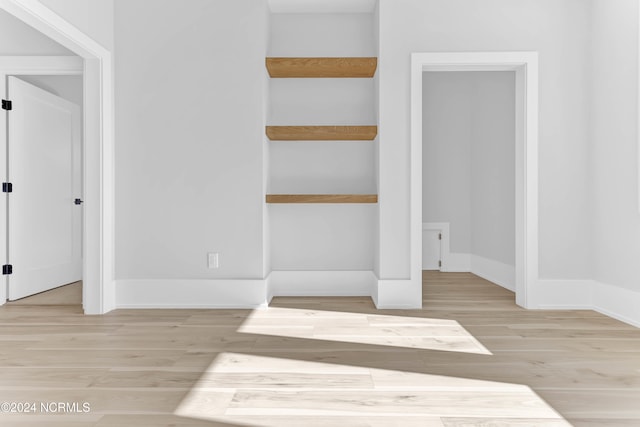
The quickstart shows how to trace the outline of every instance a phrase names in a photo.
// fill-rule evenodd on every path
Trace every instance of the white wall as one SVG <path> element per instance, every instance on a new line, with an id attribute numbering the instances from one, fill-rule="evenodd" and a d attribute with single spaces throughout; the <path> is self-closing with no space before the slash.
<path id="1" fill-rule="evenodd" d="M 74 54 L 70 51 L 8 13 L 0 8 L 0 55 L 7 56 L 49 55 L 69 56 Z"/>
<path id="2" fill-rule="evenodd" d="M 120 280 L 132 279 L 184 279 L 263 278 L 263 177 L 265 66 L 267 32 L 266 3 L 260 0 L 239 0 L 220 2 L 193 0 L 186 2 L 167 0 L 154 1 L 151 9 L 147 0 L 120 0 L 115 3 L 116 86 L 116 278 Z M 216 270 L 207 268 L 207 252 L 220 252 L 220 268 Z"/>
<path id="3" fill-rule="evenodd" d="M 452 0 L 448 1 L 430 0 L 380 1 L 380 151 L 381 248 L 380 275 L 384 278 L 409 278 L 409 269 L 410 113 L 410 53 L 415 52 L 444 51 L 540 51 L 540 147 L 539 151 L 540 255 L 540 276 L 562 279 L 590 277 L 591 220 L 589 214 L 590 189 L 588 185 L 589 61 L 589 32 L 590 4 L 581 0 Z"/>
<path id="4" fill-rule="evenodd" d="M 591 184 L 593 188 L 593 203 L 590 207 L 594 215 L 594 253 L 595 279 L 599 282 L 640 292 L 640 214 L 638 210 L 638 42 L 638 2 L 634 0 L 593 0 L 593 60 L 591 64 L 593 93 L 591 122 L 592 142 L 591 166 L 593 173 Z"/>
<path id="5" fill-rule="evenodd" d="M 302 57 L 345 56 L 376 56 L 376 47 L 374 43 L 374 29 L 372 15 L 365 13 L 341 14 L 335 13 L 309 14 L 273 13 L 272 18 L 270 40 L 269 56 L 298 56 Z M 295 33 L 299 36 L 291 36 Z"/>
<path id="6" fill-rule="evenodd" d="M 473 82 L 468 73 L 452 73 L 428 72 L 423 75 L 423 223 L 446 222 L 450 223 L 450 248 L 452 252 L 471 254 L 471 146 L 473 135 L 472 117 L 475 110 L 472 105 Z"/>
<path id="7" fill-rule="evenodd" d="M 487 73 L 474 73 L 473 113 L 472 118 L 471 167 L 471 254 L 477 256 L 515 267 L 515 82 L 515 72 L 489 72 Z"/>

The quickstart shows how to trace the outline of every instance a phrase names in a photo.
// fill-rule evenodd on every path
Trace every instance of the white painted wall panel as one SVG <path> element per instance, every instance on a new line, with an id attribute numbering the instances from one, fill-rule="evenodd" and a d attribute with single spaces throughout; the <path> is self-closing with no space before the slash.
<path id="1" fill-rule="evenodd" d="M 154 1 L 152 8 L 147 0 L 125 0 L 116 3 L 116 169 L 116 277 L 121 280 L 144 279 L 215 279 L 230 278 L 247 279 L 262 278 L 264 273 L 263 240 L 263 216 L 264 202 L 263 181 L 265 67 L 267 36 L 266 2 L 258 0 L 219 1 L 193 0 L 186 2 L 163 0 Z M 207 252 L 219 252 L 220 269 L 207 269 Z"/>
<path id="2" fill-rule="evenodd" d="M 377 194 L 374 173 L 374 142 L 370 141 L 270 141 L 270 177 L 268 192 L 275 194 Z"/>
<path id="3" fill-rule="evenodd" d="M 377 123 L 374 111 L 374 79 L 362 78 L 303 78 L 297 79 L 275 78 L 270 80 L 270 115 L 269 124 L 274 125 L 373 125 Z"/>
<path id="4" fill-rule="evenodd" d="M 269 56 L 299 56 L 303 57 L 326 56 L 376 56 L 376 48 L 374 44 L 374 32 L 372 15 L 363 13 L 343 14 L 284 14 L 274 13 L 272 17 Z"/>
<path id="5" fill-rule="evenodd" d="M 272 270 L 317 271 L 334 271 L 339 270 L 348 271 L 373 270 L 373 259 L 374 237 L 372 231 L 375 226 L 375 205 L 306 204 L 292 205 L 280 205 L 274 204 L 269 206 L 271 241 Z"/>
<path id="6" fill-rule="evenodd" d="M 595 267 L 594 273 L 596 281 L 613 287 L 619 287 L 636 292 L 640 291 L 640 217 L 638 211 L 639 190 L 638 185 L 638 31 L 640 17 L 637 1 L 631 0 L 605 1 L 595 0 L 593 4 L 593 60 L 591 66 L 593 75 L 592 86 L 592 152 L 591 159 L 593 195 L 592 204 L 585 209 L 594 213 L 593 235 L 593 260 Z M 615 313 L 615 304 L 609 308 Z"/>
<path id="7" fill-rule="evenodd" d="M 493 260 L 505 265 L 515 266 L 515 88 L 515 72 L 489 72 L 487 73 L 475 73 L 472 97 L 473 113 L 471 119 L 472 132 L 471 145 L 471 193 L 471 254 L 486 259 Z"/>

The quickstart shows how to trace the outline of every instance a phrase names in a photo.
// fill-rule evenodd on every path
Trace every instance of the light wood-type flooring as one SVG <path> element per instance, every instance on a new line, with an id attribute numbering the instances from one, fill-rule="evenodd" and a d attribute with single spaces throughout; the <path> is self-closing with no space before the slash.
<path id="1" fill-rule="evenodd" d="M 640 426 L 640 330 L 591 311 L 528 311 L 515 306 L 513 293 L 470 274 L 424 273 L 424 306 L 422 310 L 376 310 L 368 298 L 276 298 L 267 310 L 119 310 L 103 316 L 84 316 L 79 305 L 8 304 L 0 308 L 0 402 L 37 403 L 37 414 L 0 414 L 0 426 L 104 427 L 109 426 L 256 426 L 309 427 L 329 426 L 470 427 Z M 88 404 L 89 412 L 45 414 L 39 404 L 61 403 Z"/>

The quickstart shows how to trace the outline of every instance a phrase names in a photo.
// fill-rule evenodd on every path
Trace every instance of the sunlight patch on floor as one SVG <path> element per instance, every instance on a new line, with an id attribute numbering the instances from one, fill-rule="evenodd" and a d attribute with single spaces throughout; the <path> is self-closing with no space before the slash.
<path id="1" fill-rule="evenodd" d="M 368 368 L 357 363 L 346 365 L 309 360 L 303 360 L 232 353 L 222 353 L 212 363 L 178 406 L 174 414 L 182 417 L 263 427 L 297 425 L 321 426 L 336 425 L 364 425 L 379 426 L 406 425 L 410 426 L 481 425 L 486 424 L 467 424 L 472 420 L 495 420 L 497 425 L 528 425 L 562 427 L 571 426 L 528 386 L 489 381 L 420 373 Z M 450 424 L 442 423 L 446 420 L 459 419 L 462 423 Z M 301 417 L 311 417 L 302 423 Z"/>
<path id="2" fill-rule="evenodd" d="M 492 353 L 455 320 L 342 312 L 304 309 L 282 308 L 270 308 L 265 310 L 255 310 L 237 330 L 241 333 L 286 337 L 337 342 L 444 351 L 491 355 Z"/>

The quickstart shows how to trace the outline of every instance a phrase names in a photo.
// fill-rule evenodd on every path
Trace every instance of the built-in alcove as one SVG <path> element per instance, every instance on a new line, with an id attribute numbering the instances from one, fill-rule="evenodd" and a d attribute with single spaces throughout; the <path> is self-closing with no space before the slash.
<path id="1" fill-rule="evenodd" d="M 268 109 L 265 142 L 267 146 L 267 185 L 265 201 L 268 205 L 269 253 L 273 282 L 290 273 L 304 279 L 299 273 L 359 272 L 358 287 L 351 292 L 347 286 L 340 294 L 370 294 L 369 290 L 363 293 L 362 280 L 372 282 L 378 213 L 376 154 L 377 136 L 376 92 L 377 49 L 373 8 L 355 11 L 336 8 L 335 12 L 315 2 L 320 9 L 307 12 L 290 2 L 274 1 L 271 7 L 268 56 L 265 60 L 265 71 L 268 76 Z M 272 286 L 281 294 L 289 293 L 283 281 Z M 303 289 L 289 294 L 305 294 Z"/>

